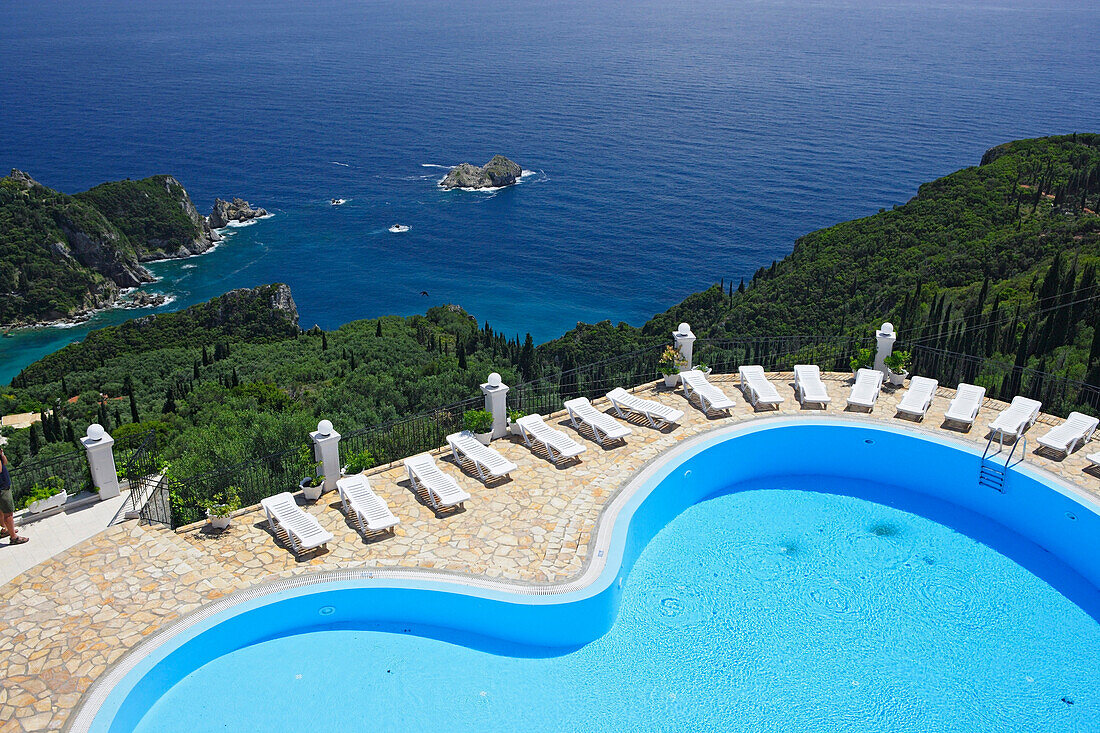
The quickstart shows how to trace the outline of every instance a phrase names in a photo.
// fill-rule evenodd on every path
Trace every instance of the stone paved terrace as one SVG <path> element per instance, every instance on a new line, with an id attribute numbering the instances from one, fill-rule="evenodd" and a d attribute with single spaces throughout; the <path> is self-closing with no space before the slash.
<path id="1" fill-rule="evenodd" d="M 577 576 L 586 564 L 591 533 L 602 508 L 650 459 L 687 438 L 737 422 L 776 416 L 774 409 L 754 413 L 737 390 L 735 377 L 714 377 L 738 403 L 731 416 L 708 418 L 677 393 L 650 384 L 637 394 L 685 409 L 681 425 L 659 432 L 639 421 L 625 445 L 605 449 L 585 437 L 580 441 L 588 447 L 580 462 L 556 467 L 515 440 L 498 440 L 492 445 L 520 466 L 509 481 L 487 487 L 451 464 L 448 450 L 437 453 L 442 465 L 472 495 L 464 510 L 437 516 L 413 495 L 400 466 L 371 471 L 371 484 L 401 520 L 395 535 L 367 542 L 342 515 L 335 492 L 306 507 L 336 537 L 324 552 L 298 560 L 272 538 L 257 507 L 241 511 L 228 531 L 215 535 L 194 527 L 176 532 L 131 521 L 115 526 L 20 575 L 0 590 L 0 667 L 4 682 L 0 694 L 0 733 L 61 729 L 90 684 L 131 648 L 155 630 L 206 603 L 240 589 L 280 577 L 337 568 L 381 566 L 428 568 L 534 583 L 559 582 Z M 871 415 L 844 410 L 851 376 L 838 373 L 824 377 L 833 401 L 828 409 L 800 408 L 793 395 L 793 374 L 769 374 L 786 400 L 779 415 L 809 414 L 904 423 L 894 415 L 900 392 L 884 391 Z M 1100 475 L 1086 472 L 1086 454 L 1100 449 L 1097 438 L 1061 462 L 1034 453 L 1035 437 L 1061 421 L 1044 415 L 1031 430 L 1027 461 L 1061 475 L 1100 500 Z M 943 415 L 954 390 L 941 389 L 920 429 L 965 438 L 984 445 L 987 425 L 1005 405 L 988 399 L 969 433 L 943 428 Z M 563 413 L 548 422 L 568 427 Z"/>

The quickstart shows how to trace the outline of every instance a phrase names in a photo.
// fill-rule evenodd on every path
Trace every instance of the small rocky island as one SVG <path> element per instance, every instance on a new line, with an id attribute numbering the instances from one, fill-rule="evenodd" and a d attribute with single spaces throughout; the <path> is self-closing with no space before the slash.
<path id="1" fill-rule="evenodd" d="M 451 169 L 444 179 L 438 184 L 445 189 L 461 188 L 466 189 L 475 189 L 496 188 L 515 184 L 522 173 L 522 169 L 520 165 L 501 155 L 496 155 L 481 168 L 468 163 L 463 163 Z"/>
<path id="2" fill-rule="evenodd" d="M 231 203 L 218 198 L 215 202 L 212 212 L 207 221 L 211 229 L 223 228 L 231 222 L 237 222 L 241 223 L 269 215 L 264 208 L 252 208 L 248 202 L 236 196 Z"/>

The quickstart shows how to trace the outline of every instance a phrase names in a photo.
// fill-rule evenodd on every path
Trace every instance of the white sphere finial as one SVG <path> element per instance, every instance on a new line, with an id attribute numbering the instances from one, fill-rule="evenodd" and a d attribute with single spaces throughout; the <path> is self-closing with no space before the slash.
<path id="1" fill-rule="evenodd" d="M 97 423 L 93 423 L 88 426 L 86 433 L 87 438 L 93 441 L 98 441 L 104 438 L 106 432 L 103 426 Z"/>
<path id="2" fill-rule="evenodd" d="M 690 333 L 690 327 L 688 323 L 684 322 L 679 324 L 678 333 L 685 334 Z"/>
<path id="3" fill-rule="evenodd" d="M 487 381 L 487 384 L 491 387 L 495 388 L 500 386 L 502 381 L 499 373 L 494 372 L 489 374 Z"/>
<path id="4" fill-rule="evenodd" d="M 317 427 L 317 431 L 320 435 L 325 436 L 331 435 L 333 431 L 333 426 L 332 422 L 324 418 L 323 420 L 319 421 Z"/>
<path id="5" fill-rule="evenodd" d="M 894 332 L 894 328 L 893 324 L 889 322 L 884 322 L 881 327 L 881 332 L 886 335 L 892 335 Z"/>

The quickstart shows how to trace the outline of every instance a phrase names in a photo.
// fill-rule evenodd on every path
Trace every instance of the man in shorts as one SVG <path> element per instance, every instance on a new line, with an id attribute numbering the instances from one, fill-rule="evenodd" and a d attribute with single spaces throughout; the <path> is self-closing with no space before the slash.
<path id="1" fill-rule="evenodd" d="M 8 460 L 2 448 L 0 448 L 0 522 L 10 538 L 9 544 L 15 545 L 24 543 L 28 541 L 27 537 L 18 536 L 15 529 L 14 516 L 15 509 L 10 476 L 8 469 Z"/>

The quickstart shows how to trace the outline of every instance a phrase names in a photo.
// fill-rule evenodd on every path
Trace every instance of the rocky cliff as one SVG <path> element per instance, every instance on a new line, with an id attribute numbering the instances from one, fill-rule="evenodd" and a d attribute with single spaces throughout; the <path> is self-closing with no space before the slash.
<path id="1" fill-rule="evenodd" d="M 267 211 L 262 208 L 254 208 L 246 201 L 240 198 L 234 198 L 232 202 L 228 202 L 219 198 L 215 202 L 212 213 L 206 220 L 209 228 L 218 229 L 226 226 L 231 222 L 237 222 L 241 223 L 268 215 Z"/>
<path id="2" fill-rule="evenodd" d="M 451 169 L 440 184 L 444 189 L 462 188 L 479 189 L 500 187 L 514 184 L 522 174 L 522 167 L 502 155 L 496 155 L 484 166 L 480 167 L 467 163 L 463 163 Z"/>
<path id="3" fill-rule="evenodd" d="M 0 296 L 0 327 L 32 325 L 88 317 L 94 310 L 118 304 L 121 291 L 154 281 L 154 276 L 140 263 L 151 260 L 186 257 L 206 252 L 221 238 L 207 219 L 199 213 L 182 185 L 172 176 L 160 175 L 138 180 L 108 182 L 71 197 L 42 185 L 25 172 L 14 170 L 0 181 Z M 231 204 L 218 200 L 213 217 L 244 220 L 267 214 L 263 209 L 254 209 L 239 198 Z"/>

